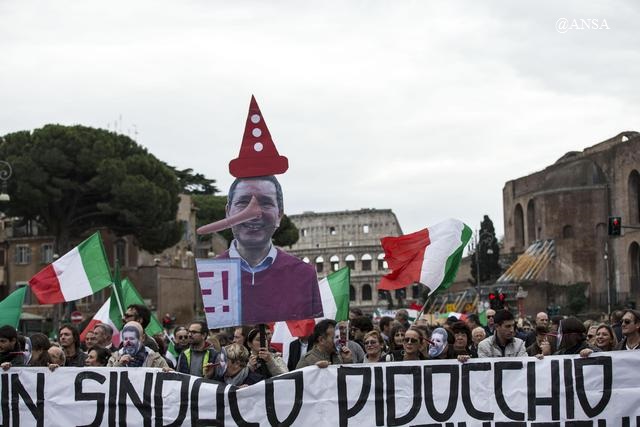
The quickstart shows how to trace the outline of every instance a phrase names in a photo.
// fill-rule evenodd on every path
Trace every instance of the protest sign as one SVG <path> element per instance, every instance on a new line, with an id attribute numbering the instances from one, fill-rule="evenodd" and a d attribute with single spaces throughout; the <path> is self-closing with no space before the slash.
<path id="1" fill-rule="evenodd" d="M 226 259 L 222 260 L 210 259 L 196 259 L 196 264 L 206 318 L 209 328 L 217 328 L 233 326 L 242 324 L 241 315 L 242 310 L 241 301 L 240 259 Z"/>
<path id="2" fill-rule="evenodd" d="M 53 373 L 44 368 L 13 368 L 0 374 L 0 425 L 141 425 L 246 425 L 381 426 L 385 425 L 490 427 L 495 426 L 636 426 L 640 417 L 640 374 L 637 369 L 638 351 L 607 352 L 585 359 L 574 356 L 553 356 L 539 360 L 531 358 L 477 359 L 463 364 L 453 360 L 332 366 L 326 369 L 313 366 L 276 377 L 242 389 L 176 373 L 164 373 L 153 369 L 96 368 L 92 369 L 60 368 Z"/>

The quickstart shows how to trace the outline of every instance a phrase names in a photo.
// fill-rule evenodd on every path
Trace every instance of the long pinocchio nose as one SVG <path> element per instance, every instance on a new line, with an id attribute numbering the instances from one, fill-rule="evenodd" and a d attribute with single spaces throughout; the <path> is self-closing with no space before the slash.
<path id="1" fill-rule="evenodd" d="M 215 222 L 202 226 L 196 230 L 197 234 L 202 234 L 218 232 L 253 219 L 261 218 L 262 214 L 262 210 L 257 200 L 254 195 L 245 209 L 231 216 Z"/>

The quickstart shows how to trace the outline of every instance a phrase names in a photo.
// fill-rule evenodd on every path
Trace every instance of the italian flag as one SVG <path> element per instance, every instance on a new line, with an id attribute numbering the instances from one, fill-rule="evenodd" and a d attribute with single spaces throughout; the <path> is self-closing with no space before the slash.
<path id="1" fill-rule="evenodd" d="M 386 237 L 380 240 L 385 253 L 385 258 L 392 272 L 382 277 L 377 289 L 386 290 L 391 290 L 404 288 L 415 283 L 419 283 L 428 287 L 430 295 L 438 289 L 446 289 L 454 281 L 462 256 L 463 250 L 471 238 L 472 232 L 468 226 L 456 219 L 449 219 L 414 233 L 397 237 Z"/>
<path id="2" fill-rule="evenodd" d="M 312 334 L 315 324 L 326 318 L 338 321 L 348 320 L 349 308 L 350 269 L 347 266 L 319 281 L 319 288 L 323 310 L 324 317 L 320 318 L 295 321 L 286 321 L 276 322 L 273 330 L 272 345 L 282 351 L 285 362 L 288 360 L 288 352 L 289 344 L 298 337 L 307 336 Z"/>
<path id="3" fill-rule="evenodd" d="M 32 291 L 41 304 L 53 304 L 80 299 L 91 295 L 108 286 L 113 282 L 102 241 L 98 231 L 89 238 L 57 260 L 43 269 L 29 280 Z"/>

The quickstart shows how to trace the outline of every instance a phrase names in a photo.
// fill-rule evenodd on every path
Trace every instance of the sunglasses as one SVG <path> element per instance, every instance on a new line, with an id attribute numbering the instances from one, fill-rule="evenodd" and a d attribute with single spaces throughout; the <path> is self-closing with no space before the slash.
<path id="1" fill-rule="evenodd" d="M 596 336 L 592 334 L 588 334 L 590 335 L 587 335 L 588 340 L 589 339 L 592 339 Z"/>
<path id="2" fill-rule="evenodd" d="M 494 315 L 487 315 L 487 318 L 494 318 Z"/>
<path id="3" fill-rule="evenodd" d="M 622 322 L 624 324 L 630 324 L 635 323 L 635 322 L 629 319 L 623 319 Z"/>
<path id="4" fill-rule="evenodd" d="M 405 343 L 410 344 L 414 344 L 419 342 L 420 340 L 415 338 L 407 337 L 405 337 L 403 341 Z"/>
<path id="5" fill-rule="evenodd" d="M 370 341 L 365 341 L 364 344 L 365 346 L 369 345 L 372 346 L 378 344 L 379 344 L 379 342 L 374 340 L 368 340 Z"/>

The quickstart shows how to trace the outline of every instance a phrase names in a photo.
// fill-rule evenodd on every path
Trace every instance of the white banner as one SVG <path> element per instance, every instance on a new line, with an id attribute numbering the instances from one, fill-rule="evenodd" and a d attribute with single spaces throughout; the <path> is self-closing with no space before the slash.
<path id="1" fill-rule="evenodd" d="M 545 426 L 640 426 L 640 351 L 620 351 L 583 359 L 574 356 L 548 357 L 541 361 L 531 358 L 477 359 L 464 364 L 453 361 L 348 365 L 323 369 L 313 366 L 240 389 L 176 373 L 166 373 L 144 368 L 102 368 L 96 369 L 60 368 L 52 373 L 44 368 L 12 368 L 0 375 L 0 426 L 120 426 L 236 425 L 359 426 L 405 425 L 434 427 Z"/>

